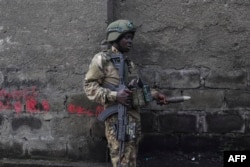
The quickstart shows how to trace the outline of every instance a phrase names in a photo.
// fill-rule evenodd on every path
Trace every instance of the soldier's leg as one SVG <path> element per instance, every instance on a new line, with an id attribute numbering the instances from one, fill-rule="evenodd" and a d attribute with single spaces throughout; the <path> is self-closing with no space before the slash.
<path id="1" fill-rule="evenodd" d="M 129 123 L 136 123 L 136 138 L 127 142 L 125 142 L 125 147 L 124 152 L 121 156 L 121 161 L 122 167 L 136 167 L 136 161 L 138 149 L 138 145 L 140 137 L 141 130 L 140 129 L 140 121 L 130 116 L 129 117 Z M 113 165 L 113 167 L 117 167 L 117 165 L 119 162 L 119 143 L 116 138 L 116 129 L 115 125 L 117 122 L 117 118 L 116 116 L 112 116 L 106 120 L 105 123 L 105 129 L 106 137 L 108 142 L 108 146 L 110 150 L 110 153 L 111 161 Z"/>
<path id="2" fill-rule="evenodd" d="M 110 156 L 113 167 L 117 167 L 117 163 L 119 162 L 119 144 L 116 138 L 116 127 L 117 119 L 117 115 L 112 115 L 114 116 L 111 116 L 105 120 L 105 133 L 108 144 L 109 149 L 110 153 Z"/>
<path id="3" fill-rule="evenodd" d="M 137 161 L 138 148 L 139 142 L 141 138 L 141 124 L 140 119 L 137 119 L 131 116 L 129 116 L 129 122 L 131 123 L 135 123 L 136 125 L 136 130 L 135 137 L 136 135 L 135 139 L 131 140 L 130 141 L 125 144 L 127 144 L 126 149 L 128 149 L 124 152 L 128 155 L 126 156 L 128 160 L 127 162 L 128 166 L 129 167 L 136 167 Z"/>

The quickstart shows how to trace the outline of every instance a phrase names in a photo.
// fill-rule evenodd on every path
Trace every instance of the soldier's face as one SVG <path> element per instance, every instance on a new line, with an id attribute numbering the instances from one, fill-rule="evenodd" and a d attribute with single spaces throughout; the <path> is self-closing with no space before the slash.
<path id="1" fill-rule="evenodd" d="M 125 34 L 124 34 L 118 42 L 118 44 L 117 42 L 118 48 L 117 48 L 120 52 L 124 53 L 122 52 L 129 52 L 132 47 L 133 37 L 134 37 L 133 33 L 127 33 Z"/>

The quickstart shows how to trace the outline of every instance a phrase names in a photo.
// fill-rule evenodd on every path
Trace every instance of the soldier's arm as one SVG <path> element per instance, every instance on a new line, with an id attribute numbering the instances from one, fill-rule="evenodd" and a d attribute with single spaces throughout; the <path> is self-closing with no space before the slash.
<path id="1" fill-rule="evenodd" d="M 84 90 L 86 94 L 87 97 L 91 100 L 103 105 L 109 102 L 112 102 L 116 100 L 117 92 L 115 91 L 111 91 L 110 89 L 106 88 L 104 88 L 101 86 L 103 78 L 105 75 L 103 71 L 103 61 L 101 55 L 96 55 L 92 60 L 87 73 L 86 73 L 84 81 Z"/>

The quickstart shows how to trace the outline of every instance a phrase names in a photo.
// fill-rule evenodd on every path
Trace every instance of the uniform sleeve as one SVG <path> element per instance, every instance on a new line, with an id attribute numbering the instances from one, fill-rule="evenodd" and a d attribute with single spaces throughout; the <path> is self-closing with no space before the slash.
<path id="1" fill-rule="evenodd" d="M 84 83 L 84 90 L 87 97 L 91 100 L 103 105 L 108 103 L 109 102 L 114 102 L 116 99 L 117 92 L 115 91 L 111 91 L 111 90 L 107 88 L 103 88 L 101 85 L 103 80 L 105 76 L 104 69 L 103 71 L 104 64 L 106 60 L 104 60 L 102 55 L 100 54 L 98 54 L 94 56 L 92 60 L 88 70 L 85 76 Z"/>

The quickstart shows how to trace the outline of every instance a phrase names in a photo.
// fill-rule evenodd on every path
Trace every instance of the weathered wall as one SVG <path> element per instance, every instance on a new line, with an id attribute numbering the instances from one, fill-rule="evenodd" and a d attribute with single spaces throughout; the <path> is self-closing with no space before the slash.
<path id="1" fill-rule="evenodd" d="M 82 87 L 84 70 L 87 69 L 89 61 L 99 48 L 101 40 L 105 38 L 105 34 L 101 33 L 105 31 L 107 15 L 107 2 L 96 0 L 1 0 L 0 4 L 0 105 L 0 157 L 20 157 L 69 158 L 87 160 L 93 160 L 93 154 L 96 148 L 103 150 L 94 160 L 97 161 L 104 161 L 106 145 L 100 140 L 96 141 L 91 138 L 92 133 L 90 131 L 93 119 L 96 113 L 102 110 L 103 107 L 90 104 L 82 98 Z M 83 101 L 86 102 L 84 106 L 79 106 Z"/>
<path id="2" fill-rule="evenodd" d="M 142 118 L 144 138 L 141 143 L 141 152 L 177 150 L 195 152 L 214 151 L 220 151 L 226 149 L 235 149 L 250 148 L 249 137 L 249 66 L 250 62 L 248 54 L 250 49 L 248 44 L 249 40 L 250 20 L 249 2 L 244 0 L 217 1 L 207 0 L 154 0 L 124 0 L 115 2 L 114 18 L 129 18 L 139 27 L 135 37 L 134 48 L 130 55 L 140 67 L 141 77 L 151 85 L 155 85 L 160 89 L 170 95 L 190 95 L 192 99 L 184 103 L 157 106 L 153 103 L 142 111 Z M 0 5 L 0 109 L 0 157 L 58 158 L 97 161 L 105 161 L 107 148 L 103 134 L 102 124 L 95 123 L 95 116 L 101 111 L 102 107 L 89 102 L 82 93 L 82 80 L 87 69 L 88 64 L 93 55 L 99 50 L 100 43 L 105 37 L 106 22 L 112 15 L 112 11 L 107 15 L 107 1 L 89 0 L 1 0 Z"/>
<path id="3" fill-rule="evenodd" d="M 116 18 L 127 18 L 133 20 L 138 27 L 134 44 L 134 50 L 131 56 L 141 67 L 141 74 L 144 79 L 152 85 L 156 86 L 170 95 L 190 95 L 192 99 L 182 104 L 171 104 L 166 106 L 158 107 L 153 104 L 142 113 L 143 121 L 143 130 L 145 135 L 141 149 L 145 152 L 154 149 L 158 151 L 174 150 L 178 149 L 188 151 L 221 151 L 227 149 L 249 149 L 249 111 L 250 103 L 248 102 L 250 97 L 249 86 L 249 67 L 250 63 L 249 54 L 250 49 L 249 45 L 250 35 L 249 8 L 250 2 L 244 0 L 218 1 L 208 0 L 204 1 L 200 0 L 170 0 L 166 1 L 158 0 L 154 1 L 146 0 L 125 0 L 116 3 L 116 10 L 115 14 Z M 148 143 L 159 143 L 152 147 L 148 148 Z M 150 112 L 153 110 L 159 111 L 157 112 Z"/>

